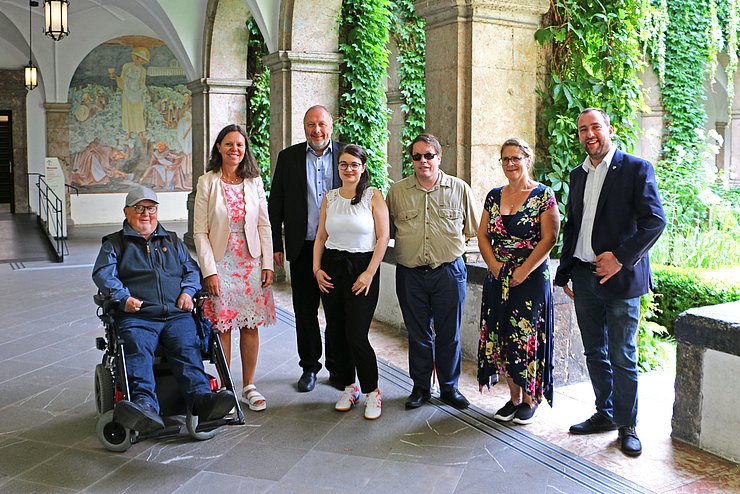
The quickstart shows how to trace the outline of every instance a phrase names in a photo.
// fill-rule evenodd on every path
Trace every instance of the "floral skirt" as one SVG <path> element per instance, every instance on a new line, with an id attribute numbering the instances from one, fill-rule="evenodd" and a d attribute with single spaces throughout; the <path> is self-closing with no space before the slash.
<path id="1" fill-rule="evenodd" d="M 217 270 L 219 278 L 221 297 L 213 296 L 205 301 L 204 310 L 206 316 L 220 332 L 228 332 L 233 329 L 254 328 L 275 324 L 275 308 L 271 287 L 261 287 L 261 258 L 254 258 L 249 255 L 244 232 L 231 232 L 224 257 L 217 264 Z"/>

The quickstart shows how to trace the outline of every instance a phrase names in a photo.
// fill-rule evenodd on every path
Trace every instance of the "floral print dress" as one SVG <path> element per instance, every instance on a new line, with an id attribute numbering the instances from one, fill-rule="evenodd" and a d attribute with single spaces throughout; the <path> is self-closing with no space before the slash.
<path id="1" fill-rule="evenodd" d="M 273 324 L 275 320 L 275 310 L 272 292 L 270 287 L 265 288 L 261 286 L 262 263 L 260 258 L 251 257 L 248 250 L 244 228 L 246 214 L 244 194 L 244 184 L 232 185 L 221 182 L 226 199 L 230 222 L 230 233 L 226 252 L 217 265 L 221 293 L 220 297 L 212 296 L 206 300 L 204 307 L 205 315 L 221 333 L 234 329 L 255 328 Z"/>
<path id="2" fill-rule="evenodd" d="M 548 261 L 543 262 L 521 285 L 510 288 L 509 281 L 514 270 L 524 262 L 541 239 L 539 216 L 551 207 L 556 207 L 556 202 L 552 189 L 539 183 L 530 193 L 522 207 L 512 215 L 501 216 L 501 188 L 492 189 L 487 195 L 484 206 L 489 214 L 488 234 L 496 259 L 504 263 L 498 280 L 489 272 L 484 282 L 482 302 L 478 370 L 479 384 L 489 386 L 498 382 L 498 376 L 509 377 L 539 404 L 544 397 L 552 406 L 553 390 L 553 295 Z"/>

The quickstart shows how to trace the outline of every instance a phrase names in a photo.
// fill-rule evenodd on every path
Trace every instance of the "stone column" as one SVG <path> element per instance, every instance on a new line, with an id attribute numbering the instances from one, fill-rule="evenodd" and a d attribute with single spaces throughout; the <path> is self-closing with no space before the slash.
<path id="1" fill-rule="evenodd" d="M 427 90 L 426 130 L 438 137 L 443 147 L 442 167 L 445 172 L 456 175 L 469 182 L 478 200 L 482 203 L 489 189 L 504 182 L 504 176 L 497 162 L 501 143 L 510 137 L 519 136 L 535 146 L 538 66 L 543 52 L 534 39 L 534 31 L 540 27 L 542 15 L 548 11 L 550 4 L 547 0 L 523 0 L 516 2 L 497 0 L 420 0 L 415 3 L 415 11 L 426 20 L 427 52 L 426 82 Z"/>
<path id="2" fill-rule="evenodd" d="M 193 215 L 195 196 L 198 179 L 204 174 L 209 158 L 211 148 L 219 132 L 224 126 L 234 123 L 244 126 L 246 122 L 247 108 L 247 89 L 252 85 L 252 81 L 248 79 L 225 79 L 206 78 L 190 82 L 187 86 L 192 94 L 192 128 L 193 144 L 192 153 L 193 169 L 192 182 L 193 190 L 188 196 L 187 204 L 188 214 L 188 231 L 185 235 L 185 242 L 193 246 Z"/>
<path id="3" fill-rule="evenodd" d="M 69 112 L 71 108 L 71 103 L 53 103 L 45 102 L 44 106 L 46 113 L 47 145 L 46 156 L 59 158 L 65 177 L 69 177 L 72 167 L 71 155 L 69 141 Z M 71 215 L 71 207 L 69 189 L 63 198 L 66 203 L 66 218 L 67 224 L 72 225 L 73 221 Z M 69 179 L 65 178 L 65 182 L 69 183 Z"/>
<path id="4" fill-rule="evenodd" d="M 280 150 L 305 139 L 302 120 L 307 108 L 317 104 L 325 106 L 335 116 L 338 108 L 339 65 L 341 61 L 341 55 L 333 52 L 302 52 L 281 50 L 266 56 L 264 61 L 270 70 L 270 150 L 271 162 L 273 169 Z"/>

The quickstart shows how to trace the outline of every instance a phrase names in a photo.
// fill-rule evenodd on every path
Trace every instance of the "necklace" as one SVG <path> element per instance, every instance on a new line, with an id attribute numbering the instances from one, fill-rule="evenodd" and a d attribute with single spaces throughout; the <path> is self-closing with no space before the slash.
<path id="1" fill-rule="evenodd" d="M 512 213 L 518 210 L 516 207 L 520 199 L 523 195 L 523 193 L 530 194 L 531 188 L 516 191 L 512 191 L 512 187 L 509 185 L 506 187 L 509 192 L 509 198 L 510 209 Z"/>
<path id="2" fill-rule="evenodd" d="M 240 183 L 241 179 L 242 178 L 237 176 L 237 177 L 233 179 L 228 178 L 223 175 L 222 174 L 221 180 L 229 184 L 236 184 Z"/>

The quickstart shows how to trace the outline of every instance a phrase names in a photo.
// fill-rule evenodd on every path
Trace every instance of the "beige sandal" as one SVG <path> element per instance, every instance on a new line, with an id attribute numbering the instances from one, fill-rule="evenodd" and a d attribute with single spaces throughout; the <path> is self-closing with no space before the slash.
<path id="1" fill-rule="evenodd" d="M 253 384 L 251 384 L 246 386 L 242 389 L 242 393 L 239 400 L 248 405 L 249 409 L 253 411 L 262 411 L 266 409 L 266 402 L 265 397 L 256 390 L 256 386 Z"/>

